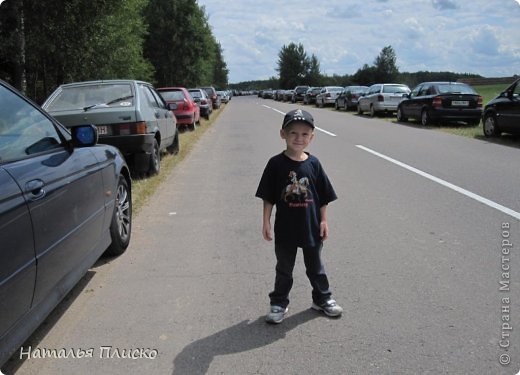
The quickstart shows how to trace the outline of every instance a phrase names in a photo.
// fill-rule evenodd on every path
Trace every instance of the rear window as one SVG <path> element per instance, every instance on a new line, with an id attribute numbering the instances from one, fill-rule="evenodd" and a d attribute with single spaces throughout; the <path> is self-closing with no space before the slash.
<path id="1" fill-rule="evenodd" d="M 194 98 L 198 98 L 202 97 L 202 96 L 201 92 L 196 90 L 197 91 L 189 91 L 190 95 Z"/>
<path id="2" fill-rule="evenodd" d="M 410 91 L 408 87 L 406 86 L 389 85 L 385 85 L 383 88 L 383 93 L 409 93 Z"/>
<path id="3" fill-rule="evenodd" d="M 128 107 L 134 105 L 134 97 L 132 84 L 110 84 L 88 85 L 63 87 L 59 93 L 45 108 L 48 111 L 60 111 L 82 109 L 90 109 L 112 107 Z"/>
<path id="4" fill-rule="evenodd" d="M 473 88 L 467 85 L 463 84 L 442 84 L 437 87 L 440 94 L 452 93 L 471 94 L 477 94 Z"/>
<path id="5" fill-rule="evenodd" d="M 184 100 L 184 95 L 182 91 L 178 90 L 166 91 L 161 91 L 163 90 L 159 91 L 160 95 L 162 96 L 164 100 L 169 101 L 180 101 Z"/>

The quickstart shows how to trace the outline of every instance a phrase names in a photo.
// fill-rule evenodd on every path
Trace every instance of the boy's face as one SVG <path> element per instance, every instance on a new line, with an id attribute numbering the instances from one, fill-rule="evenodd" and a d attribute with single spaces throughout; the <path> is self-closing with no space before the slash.
<path id="1" fill-rule="evenodd" d="M 285 128 L 280 130 L 280 134 L 281 138 L 285 140 L 287 145 L 287 149 L 294 152 L 302 152 L 309 145 L 312 140 L 314 136 L 314 132 L 312 128 L 307 124 L 303 122 L 294 122 Z"/>

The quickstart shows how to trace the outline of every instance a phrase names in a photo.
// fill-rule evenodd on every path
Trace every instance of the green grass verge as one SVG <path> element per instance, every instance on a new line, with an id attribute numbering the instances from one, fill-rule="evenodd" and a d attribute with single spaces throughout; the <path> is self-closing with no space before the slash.
<path id="1" fill-rule="evenodd" d="M 201 118 L 200 124 L 195 131 L 185 131 L 179 134 L 180 150 L 177 155 L 162 154 L 161 163 L 161 169 L 159 174 L 148 178 L 134 178 L 132 182 L 132 194 L 133 214 L 137 215 L 150 197 L 153 196 L 159 187 L 166 179 L 178 164 L 183 161 L 193 148 L 197 142 L 202 136 L 211 126 L 225 108 L 224 103 L 219 110 L 214 110 L 209 120 Z"/>

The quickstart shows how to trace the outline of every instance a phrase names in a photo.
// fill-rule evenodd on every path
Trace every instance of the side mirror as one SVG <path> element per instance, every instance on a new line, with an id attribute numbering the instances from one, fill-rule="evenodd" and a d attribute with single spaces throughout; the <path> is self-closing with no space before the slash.
<path id="1" fill-rule="evenodd" d="M 69 128 L 72 136 L 72 145 L 75 147 L 85 147 L 94 146 L 98 141 L 98 132 L 96 126 L 90 124 L 88 125 L 84 125 L 74 126 Z"/>

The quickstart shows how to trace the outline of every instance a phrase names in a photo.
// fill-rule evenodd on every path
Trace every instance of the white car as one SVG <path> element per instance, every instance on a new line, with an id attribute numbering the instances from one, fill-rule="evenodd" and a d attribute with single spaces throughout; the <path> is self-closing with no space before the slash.
<path id="1" fill-rule="evenodd" d="M 322 108 L 327 105 L 335 105 L 336 99 L 343 90 L 343 87 L 335 86 L 324 86 L 316 97 L 316 106 Z"/>
<path id="2" fill-rule="evenodd" d="M 357 114 L 363 114 L 363 112 L 369 112 L 371 117 L 373 117 L 378 113 L 383 113 L 381 112 L 389 113 L 396 112 L 399 104 L 411 90 L 406 84 L 385 83 L 383 84 L 375 84 L 369 87 L 368 92 L 358 99 L 357 110 Z"/>

